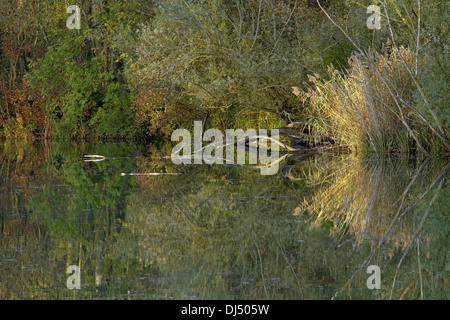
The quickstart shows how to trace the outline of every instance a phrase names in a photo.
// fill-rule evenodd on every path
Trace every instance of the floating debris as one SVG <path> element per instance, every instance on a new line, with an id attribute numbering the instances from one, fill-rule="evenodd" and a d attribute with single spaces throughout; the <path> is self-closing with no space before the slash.
<path id="1" fill-rule="evenodd" d="M 156 172 L 152 173 L 121 173 L 121 176 L 129 175 L 136 176 L 151 176 L 168 175 L 181 175 L 181 173 L 159 173 Z"/>
<path id="2" fill-rule="evenodd" d="M 102 161 L 106 159 L 106 157 L 105 156 L 97 155 L 84 155 L 84 161 Z"/>

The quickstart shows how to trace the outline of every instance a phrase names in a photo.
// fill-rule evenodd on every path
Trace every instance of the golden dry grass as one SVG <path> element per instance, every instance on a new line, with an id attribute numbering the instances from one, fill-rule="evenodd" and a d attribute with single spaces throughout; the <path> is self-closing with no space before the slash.
<path id="1" fill-rule="evenodd" d="M 438 131 L 432 124 L 432 113 L 421 113 L 414 106 L 413 94 L 417 83 L 411 73 L 415 62 L 414 53 L 409 48 L 399 47 L 393 47 L 391 54 L 369 51 L 365 55 L 355 54 L 349 58 L 349 68 L 345 74 L 330 66 L 328 70 L 329 80 L 322 79 L 319 75 L 309 76 L 311 85 L 307 92 L 302 93 L 303 100 L 309 103 L 314 118 L 320 120 L 315 122 L 316 130 L 355 151 L 368 152 L 373 152 L 377 154 L 397 152 L 409 152 L 414 149 L 420 150 L 429 155 L 434 143 L 440 143 L 439 139 L 433 139 Z M 444 142 L 445 137 L 441 137 Z"/>

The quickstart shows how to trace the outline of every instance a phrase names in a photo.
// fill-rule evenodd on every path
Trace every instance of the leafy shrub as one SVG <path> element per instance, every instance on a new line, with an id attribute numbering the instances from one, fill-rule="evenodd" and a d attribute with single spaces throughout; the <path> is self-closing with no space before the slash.
<path id="1" fill-rule="evenodd" d="M 128 136 L 132 133 L 134 114 L 130 108 L 126 91 L 112 72 L 104 71 L 101 65 L 101 60 L 98 56 L 85 57 L 85 52 L 89 48 L 85 38 L 81 36 L 76 38 L 69 37 L 63 40 L 60 45 L 49 48 L 45 57 L 33 64 L 33 70 L 29 76 L 35 88 L 39 90 L 43 98 L 44 103 L 42 105 L 47 115 L 53 119 L 54 135 L 59 138 L 72 139 L 87 138 L 95 135 L 115 138 Z"/>
<path id="2" fill-rule="evenodd" d="M 316 23 L 322 19 L 320 10 L 306 1 L 228 1 L 222 0 L 200 1 L 176 1 L 160 1 L 160 8 L 152 22 L 143 25 L 139 30 L 140 36 L 136 46 L 136 55 L 128 64 L 127 79 L 138 92 L 137 111 L 155 116 L 158 120 L 150 121 L 151 132 L 172 123 L 169 117 L 175 121 L 188 121 L 192 118 L 211 120 L 213 125 L 224 126 L 258 127 L 265 120 L 264 126 L 272 127 L 280 125 L 283 111 L 295 112 L 297 107 L 289 88 L 305 76 L 307 65 L 316 65 L 318 60 L 304 41 L 309 41 L 308 29 L 325 33 L 326 26 L 317 27 Z M 312 41 L 329 44 L 327 39 L 317 41 L 317 37 Z M 158 95 L 158 103 L 154 94 Z"/>

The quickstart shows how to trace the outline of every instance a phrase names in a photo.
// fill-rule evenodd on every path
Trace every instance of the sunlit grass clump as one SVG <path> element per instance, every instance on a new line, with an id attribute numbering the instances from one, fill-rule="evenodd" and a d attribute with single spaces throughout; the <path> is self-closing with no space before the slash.
<path id="1" fill-rule="evenodd" d="M 329 80 L 320 79 L 320 75 L 308 76 L 312 86 L 304 95 L 304 100 L 308 101 L 314 118 L 320 120 L 314 122 L 317 130 L 323 134 L 332 138 L 340 144 L 362 153 L 373 152 L 377 154 L 386 153 L 402 153 L 419 151 L 427 155 L 448 151 L 449 144 L 442 121 L 438 118 L 423 93 L 417 79 L 415 72 L 416 57 L 409 48 L 399 47 L 393 47 L 391 53 L 379 53 L 371 51 L 363 54 L 355 54 L 349 58 L 349 68 L 345 74 L 330 66 L 328 70 Z"/>

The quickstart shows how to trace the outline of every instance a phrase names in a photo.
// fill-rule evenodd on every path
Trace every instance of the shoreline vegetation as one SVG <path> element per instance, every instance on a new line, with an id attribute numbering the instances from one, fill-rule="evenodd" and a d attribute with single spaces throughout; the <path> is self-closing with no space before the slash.
<path id="1" fill-rule="evenodd" d="M 55 0 L 46 1 L 25 0 L 1 2 L 0 15 L 0 140 L 45 140 L 170 141 L 170 134 L 177 128 L 191 129 L 195 120 L 202 120 L 205 128 L 234 129 L 278 129 L 289 152 L 306 153 L 328 150 L 344 150 L 363 155 L 376 155 L 404 153 L 429 157 L 450 155 L 448 88 L 448 8 L 440 1 L 399 1 L 385 0 L 372 2 L 311 0 L 237 1 L 220 0 L 196 1 L 92 0 L 76 1 L 81 10 L 81 30 L 69 30 L 66 26 L 67 15 L 65 4 Z M 367 25 L 367 7 L 372 4 L 380 7 L 381 28 L 370 30 Z"/>

